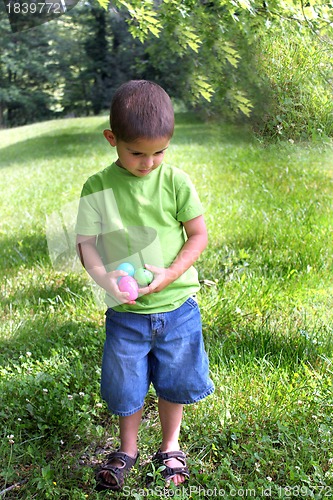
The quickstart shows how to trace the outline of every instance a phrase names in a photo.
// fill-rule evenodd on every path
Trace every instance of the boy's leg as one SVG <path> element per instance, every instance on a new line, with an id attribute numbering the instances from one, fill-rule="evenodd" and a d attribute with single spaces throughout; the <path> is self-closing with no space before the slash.
<path id="1" fill-rule="evenodd" d="M 120 416 L 119 418 L 120 438 L 120 447 L 119 451 L 124 452 L 132 458 L 136 457 L 138 452 L 137 443 L 137 437 L 142 415 L 142 408 L 139 411 L 129 416 L 124 417 Z M 111 473 L 105 470 L 99 474 L 102 474 L 104 480 L 111 484 L 116 485 L 117 483 L 116 479 Z M 123 467 L 123 462 L 116 458 L 115 458 L 108 463 L 115 467 Z"/>
<path id="2" fill-rule="evenodd" d="M 156 327 L 155 343 L 151 352 L 152 370 L 152 382 L 159 397 L 159 408 L 163 437 L 161 451 L 156 453 L 154 457 L 157 463 L 166 462 L 169 469 L 179 469 L 173 477 L 171 471 L 166 470 L 162 475 L 171 480 L 177 485 L 186 482 L 189 476 L 189 471 L 186 465 L 186 458 L 179 448 L 178 439 L 181 425 L 183 404 L 195 403 L 213 392 L 215 387 L 209 377 L 209 367 L 207 354 L 204 348 L 200 312 L 197 302 L 190 296 L 179 308 L 163 314 L 161 321 L 161 313 L 157 318 L 160 322 Z M 173 459 L 165 458 L 167 451 Z"/>
<path id="3" fill-rule="evenodd" d="M 103 399 L 107 402 L 109 409 L 113 414 L 119 415 L 135 412 L 127 416 L 119 416 L 120 438 L 120 449 L 110 454 L 106 462 L 97 473 L 97 480 L 101 483 L 107 483 L 107 488 L 117 490 L 121 488 L 115 488 L 119 483 L 123 483 L 123 477 L 131 467 L 138 455 L 137 448 L 137 441 L 138 431 L 141 420 L 143 402 L 149 386 L 148 354 L 151 347 L 151 338 L 148 319 L 139 314 L 129 313 L 121 313 L 109 308 L 106 313 L 106 338 L 104 346 L 102 366 L 101 391 Z M 121 480 L 117 481 L 118 476 L 122 476 Z M 118 475 L 114 469 L 121 471 Z"/>
<path id="4" fill-rule="evenodd" d="M 161 452 L 179 451 L 179 436 L 182 419 L 183 405 L 169 402 L 159 397 L 158 403 L 159 415 L 162 431 L 162 437 Z M 185 478 L 182 474 L 177 474 L 171 478 L 176 486 L 184 482 Z M 167 465 L 172 468 L 178 467 L 182 464 L 175 457 L 167 461 Z"/>
<path id="5" fill-rule="evenodd" d="M 162 438 L 161 451 L 175 451 L 179 449 L 179 444 L 178 442 L 182 418 L 183 408 L 183 404 L 172 403 L 161 398 L 159 398 L 158 402 L 159 416 L 161 424 L 162 432 Z"/>
<path id="6" fill-rule="evenodd" d="M 138 450 L 137 445 L 137 439 L 139 427 L 141 422 L 142 414 L 142 408 L 139 411 L 129 416 L 124 417 L 120 416 L 119 418 L 120 438 L 121 443 L 120 446 L 120 451 L 125 453 L 134 458 L 137 454 Z"/>

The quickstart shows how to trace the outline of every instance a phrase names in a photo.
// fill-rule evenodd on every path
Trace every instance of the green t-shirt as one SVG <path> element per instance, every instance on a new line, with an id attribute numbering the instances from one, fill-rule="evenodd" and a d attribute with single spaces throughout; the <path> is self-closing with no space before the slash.
<path id="1" fill-rule="evenodd" d="M 186 241 L 186 235 L 182 223 L 203 214 L 203 209 L 195 189 L 187 174 L 179 169 L 163 164 L 144 177 L 137 177 L 114 163 L 112 165 L 90 177 L 84 185 L 82 190 L 75 232 L 80 235 L 97 236 L 97 248 L 107 271 L 113 271 L 121 262 L 129 262 L 136 268 L 149 264 L 167 269 L 174 260 Z M 106 304 L 116 310 L 147 314 L 170 311 L 177 308 L 191 295 L 199 290 L 197 271 L 192 266 L 175 281 L 160 292 L 142 296 L 136 300 L 136 305 L 119 304 L 107 293 L 105 298 Z"/>

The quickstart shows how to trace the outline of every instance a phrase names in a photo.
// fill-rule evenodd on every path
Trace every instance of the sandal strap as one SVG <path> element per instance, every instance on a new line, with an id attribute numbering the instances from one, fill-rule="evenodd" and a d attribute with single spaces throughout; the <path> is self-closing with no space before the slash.
<path id="1" fill-rule="evenodd" d="M 101 466 L 96 474 L 96 478 L 99 483 L 99 486 L 103 489 L 108 489 L 112 490 L 117 491 L 121 489 L 124 483 L 124 477 L 127 472 L 134 466 L 139 456 L 139 452 L 135 458 L 131 457 L 125 453 L 120 451 L 116 451 L 109 454 L 107 458 L 107 462 L 101 465 Z M 110 473 L 116 482 L 112 483 L 108 481 L 103 476 L 103 471 L 106 471 Z M 114 459 L 120 460 L 124 464 L 121 466 L 117 466 L 111 463 Z"/>
<path id="2" fill-rule="evenodd" d="M 167 480 L 174 476 L 178 474 L 185 476 L 187 478 L 189 478 L 190 474 L 189 470 L 186 466 L 182 467 L 176 467 L 172 468 L 168 466 L 165 466 L 165 468 L 163 471 L 163 475 L 166 480 Z"/>
<path id="3" fill-rule="evenodd" d="M 184 476 L 188 479 L 190 475 L 189 470 L 186 465 L 186 457 L 185 453 L 179 450 L 180 451 L 161 452 L 161 450 L 157 450 L 159 451 L 154 455 L 153 460 L 159 464 L 164 465 L 165 469 L 161 472 L 165 480 L 170 480 L 174 475 L 180 474 Z M 173 458 L 177 459 L 182 464 L 181 466 L 173 467 L 168 466 L 165 462 Z"/>
<path id="4" fill-rule="evenodd" d="M 177 451 L 163 452 L 159 450 L 158 451 L 153 458 L 153 460 L 160 462 L 162 462 L 175 458 L 185 463 L 186 461 L 186 457 L 185 453 L 179 450 Z"/>
<path id="5" fill-rule="evenodd" d="M 118 469 L 119 469 L 127 471 L 128 470 L 135 465 L 136 462 L 139 456 L 139 452 L 135 458 L 131 457 L 125 453 L 120 451 L 116 451 L 111 453 L 110 453 L 107 458 L 107 462 L 101 467 L 109 470 Z M 111 464 L 111 462 L 116 459 L 120 460 L 123 464 L 122 466 L 115 466 Z"/>

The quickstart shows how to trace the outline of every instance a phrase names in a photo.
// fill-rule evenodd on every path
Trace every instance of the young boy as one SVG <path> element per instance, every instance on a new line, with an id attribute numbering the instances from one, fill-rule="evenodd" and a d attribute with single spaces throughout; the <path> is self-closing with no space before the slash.
<path id="1" fill-rule="evenodd" d="M 107 461 L 96 475 L 100 488 L 120 490 L 124 483 L 124 476 L 138 459 L 137 437 L 145 398 L 151 382 L 156 390 L 162 434 L 161 447 L 153 456 L 154 463 L 166 466 L 163 472 L 167 484 L 172 480 L 177 487 L 189 477 L 185 455 L 179 448 L 179 436 L 182 417 L 183 405 L 197 402 L 213 392 L 215 387 L 209 377 L 208 360 L 203 344 L 200 313 L 195 297 L 199 287 L 197 273 L 192 266 L 207 245 L 207 233 L 198 196 L 186 173 L 162 163 L 174 130 L 174 111 L 169 96 L 161 87 L 151 81 L 135 80 L 123 84 L 116 92 L 111 103 L 110 130 L 104 130 L 105 139 L 117 150 L 118 158 L 116 162 L 88 179 L 82 190 L 76 227 L 78 252 L 83 265 L 96 283 L 106 291 L 106 336 L 102 364 L 101 393 L 111 412 L 119 416 L 120 438 L 120 449 L 110 454 Z M 125 271 L 117 270 L 118 264 L 129 262 L 135 267 L 145 267 L 154 274 L 153 282 L 139 289 L 139 298 L 130 301 L 128 292 L 121 292 L 118 287 L 118 279 L 126 275 Z"/>

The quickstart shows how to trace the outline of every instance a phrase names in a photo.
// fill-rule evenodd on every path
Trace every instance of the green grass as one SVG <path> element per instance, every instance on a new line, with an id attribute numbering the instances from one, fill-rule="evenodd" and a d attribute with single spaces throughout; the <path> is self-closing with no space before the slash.
<path id="1" fill-rule="evenodd" d="M 333 498 L 332 394 L 333 320 L 333 302 L 332 149 L 330 143 L 262 145 L 257 142 L 244 130 L 213 124 L 203 124 L 184 114 L 178 116 L 176 133 L 166 161 L 189 171 L 202 199 L 210 237 L 209 246 L 197 265 L 203 285 L 200 297 L 205 338 L 216 393 L 199 404 L 186 407 L 182 432 L 182 447 L 188 454 L 192 477 L 187 488 L 172 492 L 173 498 L 196 499 L 213 497 L 230 498 Z M 108 119 L 97 117 L 48 122 L 0 132 L 0 184 L 1 188 L 0 255 L 1 311 L 0 350 L 1 362 L 0 412 L 2 423 L 0 489 L 3 498 L 46 499 L 95 499 L 109 497 L 94 490 L 94 469 L 109 450 L 117 446 L 117 419 L 109 414 L 99 396 L 99 379 L 104 330 L 103 306 L 98 305 L 84 274 L 77 272 L 63 272 L 51 265 L 46 238 L 46 216 L 76 202 L 86 177 L 104 167 L 116 157 L 101 134 Z M 127 479 L 128 491 L 118 494 L 118 498 L 146 498 L 145 474 L 152 471 L 149 458 L 159 445 L 160 436 L 154 395 L 151 390 L 148 397 L 140 433 L 140 466 Z M 162 486 L 157 476 L 156 490 L 148 492 L 150 498 L 160 498 Z"/>

